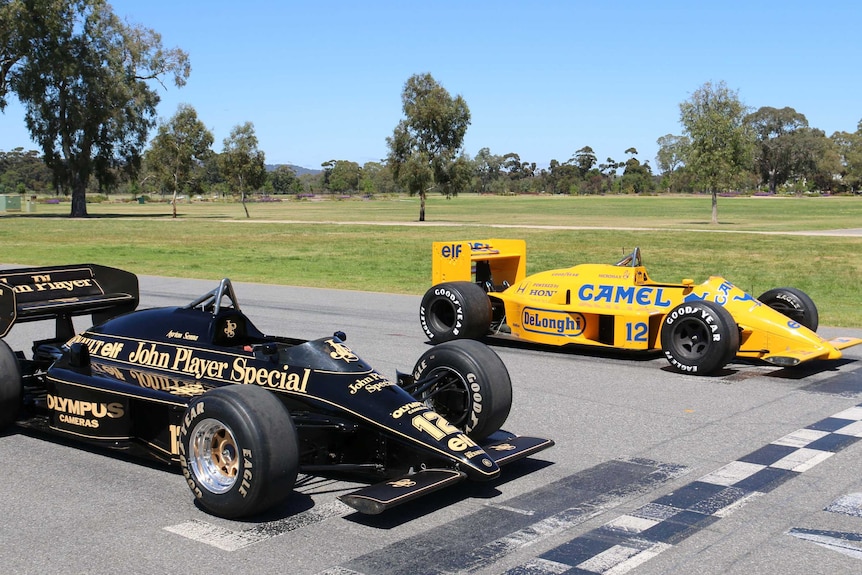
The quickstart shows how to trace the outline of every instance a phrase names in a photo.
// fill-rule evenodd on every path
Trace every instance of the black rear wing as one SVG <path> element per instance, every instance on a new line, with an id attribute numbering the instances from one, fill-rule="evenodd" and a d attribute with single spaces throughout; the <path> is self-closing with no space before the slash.
<path id="1" fill-rule="evenodd" d="M 56 318 L 57 339 L 67 339 L 75 335 L 71 317 L 91 314 L 95 325 L 112 317 L 135 309 L 139 301 L 138 281 L 135 274 L 115 268 L 93 264 L 70 265 L 0 270 L 0 337 L 4 337 L 15 323 Z"/>

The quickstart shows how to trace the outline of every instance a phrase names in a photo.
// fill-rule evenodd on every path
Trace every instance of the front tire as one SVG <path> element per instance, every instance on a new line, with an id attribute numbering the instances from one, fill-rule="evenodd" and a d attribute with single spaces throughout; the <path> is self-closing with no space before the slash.
<path id="1" fill-rule="evenodd" d="M 672 367 L 681 372 L 702 375 L 708 375 L 720 369 L 736 355 L 740 344 L 739 330 L 731 314 L 722 305 L 706 300 L 679 304 L 665 316 L 661 332 L 661 344 L 666 357 Z"/>
<path id="2" fill-rule="evenodd" d="M 815 332 L 819 325 L 819 313 L 812 299 L 805 293 L 799 289 L 788 287 L 770 289 L 757 298 L 762 303 L 788 317 L 792 320 Z"/>
<path id="3" fill-rule="evenodd" d="M 479 339 L 488 333 L 492 317 L 492 310 L 490 300 L 482 288 L 475 283 L 463 282 L 445 282 L 432 287 L 425 293 L 420 306 L 420 321 L 423 331 L 432 343 L 444 342 L 456 339 Z"/>
<path id="4" fill-rule="evenodd" d="M 22 376 L 19 362 L 15 354 L 4 340 L 0 340 L 0 431 L 11 425 L 16 419 L 22 403 Z"/>
<path id="5" fill-rule="evenodd" d="M 412 373 L 417 386 L 414 397 L 441 415 L 454 426 L 462 430 L 473 439 L 480 440 L 500 429 L 507 418 L 512 405 L 512 388 L 509 374 L 504 364 L 497 354 L 483 343 L 470 340 L 443 343 L 425 352 L 418 360 Z"/>
<path id="6" fill-rule="evenodd" d="M 202 507 L 215 515 L 227 518 L 235 518 L 252 515 L 264 511 L 285 499 L 292 491 L 298 471 L 298 450 L 295 427 L 287 409 L 273 393 L 252 385 L 236 385 L 214 389 L 192 400 L 187 408 L 180 431 L 180 461 L 183 473 L 192 491 Z"/>

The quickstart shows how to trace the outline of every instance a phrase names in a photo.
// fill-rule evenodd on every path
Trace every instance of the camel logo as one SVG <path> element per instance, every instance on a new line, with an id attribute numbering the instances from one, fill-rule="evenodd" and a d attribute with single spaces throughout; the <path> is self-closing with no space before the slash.
<path id="1" fill-rule="evenodd" d="M 387 484 L 392 487 L 399 488 L 409 488 L 415 486 L 416 482 L 410 479 L 404 478 L 394 481 L 388 482 Z"/>
<path id="2" fill-rule="evenodd" d="M 229 319 L 225 323 L 224 333 L 227 338 L 235 338 L 236 334 L 237 323 Z"/>

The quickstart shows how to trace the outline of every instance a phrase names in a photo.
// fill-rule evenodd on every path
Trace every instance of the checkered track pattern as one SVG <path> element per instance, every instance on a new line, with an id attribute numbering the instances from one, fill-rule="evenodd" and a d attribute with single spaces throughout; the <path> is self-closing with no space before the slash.
<path id="1" fill-rule="evenodd" d="M 623 574 L 731 513 L 749 501 L 770 491 L 824 461 L 839 451 L 862 438 L 862 403 L 776 440 L 765 446 L 633 511 L 541 555 L 538 559 L 508 571 L 507 575 L 586 574 Z"/>

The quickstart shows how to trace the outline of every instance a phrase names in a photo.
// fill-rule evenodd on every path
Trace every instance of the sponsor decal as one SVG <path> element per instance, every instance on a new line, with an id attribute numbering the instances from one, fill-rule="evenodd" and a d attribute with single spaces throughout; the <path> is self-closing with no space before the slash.
<path id="1" fill-rule="evenodd" d="M 171 339 L 180 339 L 190 341 L 199 341 L 199 336 L 195 334 L 191 334 L 188 332 L 178 332 L 171 330 L 166 334 L 166 338 Z"/>
<path id="2" fill-rule="evenodd" d="M 475 442 L 459 429 L 451 424 L 443 416 L 428 408 L 423 402 L 410 402 L 391 413 L 392 417 L 397 420 L 405 415 L 413 415 L 411 422 L 415 429 L 429 435 L 436 441 L 445 443 L 449 450 L 456 452 L 465 452 L 470 449 L 479 447 Z"/>
<path id="3" fill-rule="evenodd" d="M 223 331 L 226 337 L 229 339 L 235 338 L 236 334 L 237 323 L 228 318 L 225 322 L 225 326 Z"/>
<path id="4" fill-rule="evenodd" d="M 241 384 L 253 384 L 278 390 L 302 393 L 306 393 L 308 380 L 311 369 L 305 368 L 300 372 L 290 372 L 287 365 L 283 365 L 281 370 L 275 369 L 260 368 L 248 365 L 248 359 L 239 357 L 234 360 L 232 370 L 228 376 L 231 381 Z"/>
<path id="5" fill-rule="evenodd" d="M 525 283 L 520 284 L 516 291 L 520 294 L 525 294 L 532 297 L 547 298 L 553 297 L 559 290 L 559 285 L 557 284 L 524 282 Z"/>
<path id="6" fill-rule="evenodd" d="M 535 333 L 558 336 L 573 337 L 581 335 L 586 327 L 586 321 L 583 315 L 579 313 L 537 309 L 526 307 L 522 313 L 522 324 L 525 330 Z"/>
<path id="7" fill-rule="evenodd" d="M 629 270 L 619 274 L 601 273 L 597 274 L 599 278 L 608 279 L 621 279 L 625 280 L 629 279 L 630 275 Z"/>
<path id="8" fill-rule="evenodd" d="M 9 286 L 16 294 L 41 292 L 60 291 L 71 292 L 79 288 L 86 288 L 97 287 L 92 279 L 65 280 L 59 281 L 52 281 L 50 275 L 35 275 L 30 277 L 34 283 Z"/>
<path id="9" fill-rule="evenodd" d="M 375 371 L 363 378 L 357 379 L 355 383 L 349 386 L 350 394 L 353 395 L 362 389 L 369 393 L 373 393 L 379 391 L 384 388 L 394 385 L 393 383 Z"/>
<path id="10" fill-rule="evenodd" d="M 114 342 L 89 338 L 80 335 L 76 335 L 67 343 L 81 343 L 87 346 L 91 356 L 98 357 L 102 357 L 112 359 L 117 359 L 124 347 L 124 343 L 120 342 Z"/>
<path id="11" fill-rule="evenodd" d="M 441 257 L 448 259 L 456 259 L 460 257 L 462 249 L 462 244 L 455 244 L 453 245 L 446 245 L 442 246 L 441 251 Z"/>
<path id="12" fill-rule="evenodd" d="M 325 342 L 330 345 L 333 350 L 330 355 L 333 359 L 342 360 L 348 363 L 354 362 L 359 360 L 358 356 L 355 355 L 349 347 L 344 344 L 333 339 L 330 339 Z"/>
<path id="13" fill-rule="evenodd" d="M 204 356 L 192 348 L 168 346 L 149 342 L 139 342 L 126 357 L 119 353 L 124 350 L 124 343 L 99 340 L 76 335 L 69 343 L 80 342 L 87 345 L 91 354 L 139 366 L 161 369 L 167 371 L 190 376 L 197 380 L 211 380 L 242 384 L 252 384 L 277 390 L 301 393 L 306 393 L 307 384 L 312 369 L 293 370 L 286 364 L 276 368 L 258 366 L 255 361 L 243 356 L 235 357 L 231 363 L 220 358 L 224 356 Z M 189 388 L 187 383 L 176 387 L 177 395 L 198 395 L 198 387 Z M 344 350 L 339 348 L 339 354 L 346 354 L 345 361 L 350 361 L 351 351 L 344 346 Z"/>
<path id="14" fill-rule="evenodd" d="M 440 257 L 447 259 L 456 260 L 462 255 L 463 247 L 463 243 L 455 243 L 445 245 L 440 248 Z M 498 254 L 499 250 L 495 249 L 489 244 L 485 242 L 466 242 L 472 253 L 489 254 Z"/>
<path id="15" fill-rule="evenodd" d="M 123 417 L 126 413 L 123 404 L 118 402 L 105 403 L 80 400 L 49 394 L 46 399 L 48 408 L 58 414 L 58 421 L 65 424 L 93 429 L 99 428 L 101 420 L 106 418 L 115 419 Z"/>
<path id="16" fill-rule="evenodd" d="M 758 307 L 762 305 L 755 297 L 741 290 L 729 282 L 725 281 L 718 286 L 716 293 L 708 291 L 701 293 L 690 293 L 683 298 L 683 302 L 698 301 L 712 301 L 723 306 L 729 301 L 738 302 L 752 302 L 754 307 Z"/>
<path id="17" fill-rule="evenodd" d="M 490 446 L 489 449 L 495 451 L 511 451 L 517 449 L 516 446 L 509 443 L 503 443 Z"/>
<path id="18" fill-rule="evenodd" d="M 583 284 L 577 292 L 578 299 L 583 302 L 598 302 L 612 304 L 621 304 L 664 307 L 670 307 L 672 303 L 665 295 L 662 287 L 643 286 L 639 287 L 635 286 L 607 285 L 599 284 Z"/>
<path id="19" fill-rule="evenodd" d="M 483 242 L 470 242 L 469 244 L 472 252 L 478 252 L 488 254 L 499 254 L 499 250 L 493 248 L 490 244 Z"/>
<path id="20" fill-rule="evenodd" d="M 392 412 L 391 416 L 395 419 L 399 419 L 405 414 L 409 415 L 428 408 L 423 402 L 414 401 L 404 405 L 393 412 Z"/>
<path id="21" fill-rule="evenodd" d="M 415 481 L 407 478 L 403 478 L 398 480 L 389 482 L 386 484 L 392 487 L 399 488 L 408 488 L 413 487 L 417 484 Z"/>

